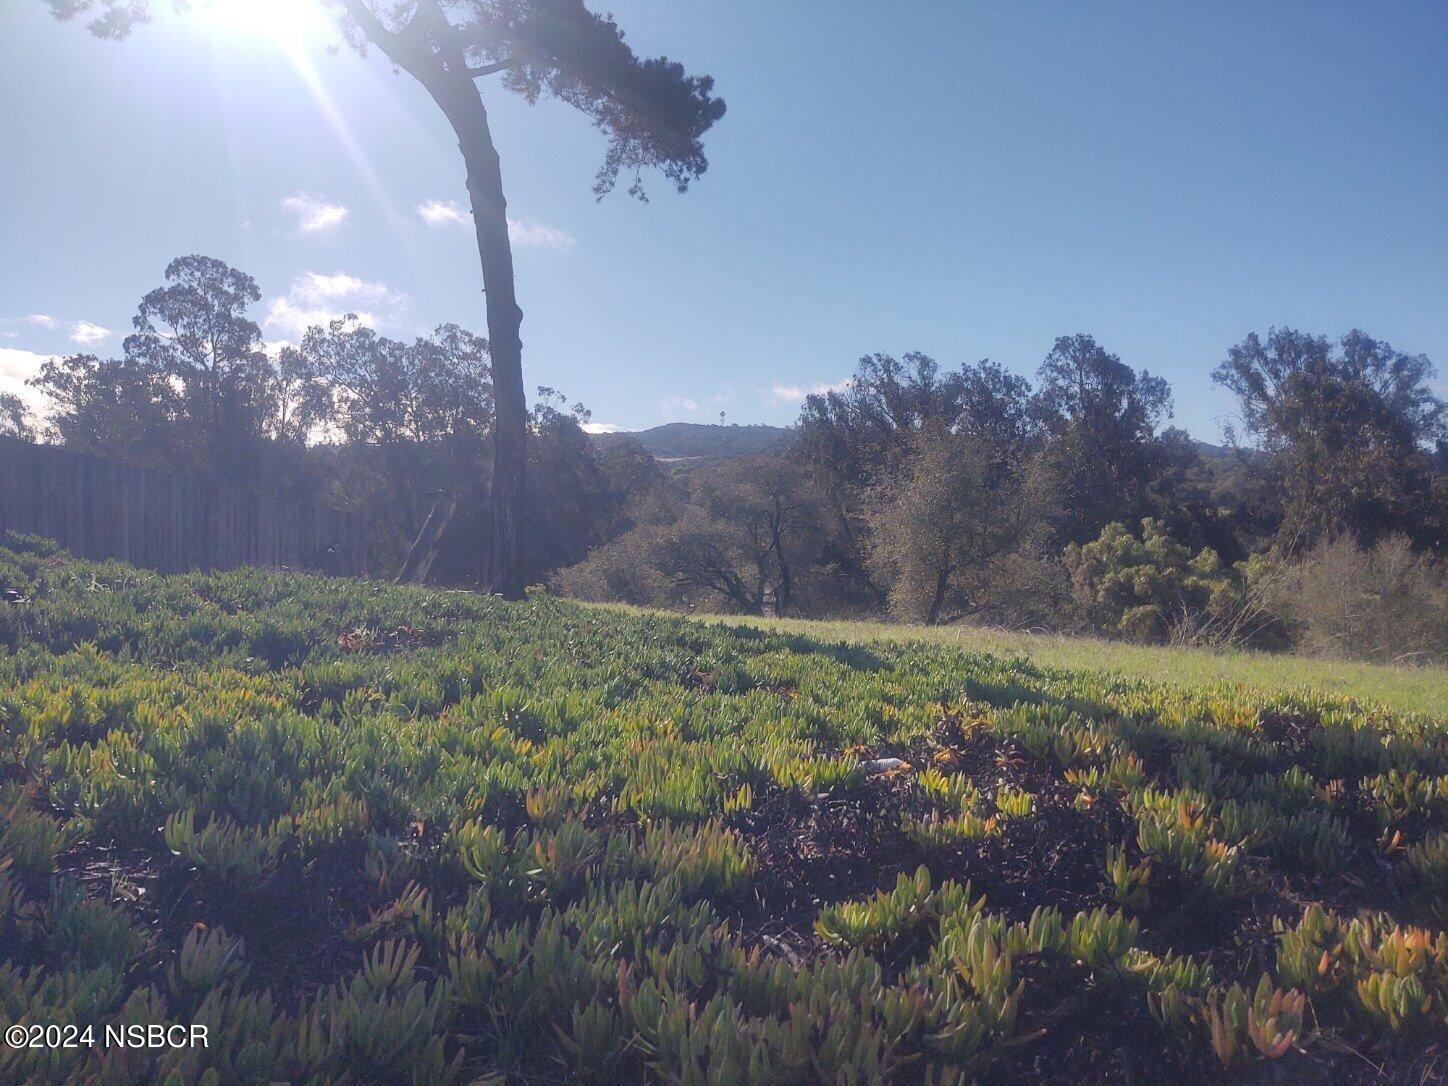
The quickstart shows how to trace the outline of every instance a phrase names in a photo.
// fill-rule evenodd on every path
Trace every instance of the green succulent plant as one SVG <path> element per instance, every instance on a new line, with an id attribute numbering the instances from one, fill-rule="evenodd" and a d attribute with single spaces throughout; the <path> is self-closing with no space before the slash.
<path id="1" fill-rule="evenodd" d="M 909 643 L 883 643 L 866 653 L 797 636 L 592 609 L 541 596 L 516 605 L 481 596 L 249 570 L 167 577 L 15 544 L 0 547 L 0 577 L 32 601 L 0 622 L 0 1023 L 193 1021 L 211 1030 L 205 1050 L 0 1050 L 0 1080 L 49 1083 L 450 1082 L 968 1082 L 1031 1077 L 1045 1004 L 1092 1021 L 1133 1000 L 1172 1034 L 1173 1073 L 1207 1079 L 1266 1060 L 1290 1079 L 1299 1049 L 1330 1069 L 1347 1045 L 1394 1070 L 1442 1031 L 1447 1004 L 1448 734 L 1440 722 L 1311 694 L 1271 696 L 1233 686 L 1183 687 Z M 1236 952 L 1223 932 L 1264 925 L 1277 915 L 1273 960 Z M 350 652 L 338 634 L 406 628 L 417 634 Z M 877 751 L 908 752 L 909 769 L 868 773 Z M 1390 881 L 1375 898 L 1352 881 L 1371 868 Z M 965 869 L 999 901 L 951 877 Z"/>

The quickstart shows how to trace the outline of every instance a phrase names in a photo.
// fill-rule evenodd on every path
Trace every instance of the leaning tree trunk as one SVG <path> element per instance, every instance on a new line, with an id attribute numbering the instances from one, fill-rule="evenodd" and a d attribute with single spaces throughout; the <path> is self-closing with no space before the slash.
<path id="1" fill-rule="evenodd" d="M 394 581 L 400 584 L 425 584 L 439 552 L 443 537 L 457 510 L 460 496 L 454 491 L 438 493 L 423 526 L 415 540 Z"/>
<path id="2" fill-rule="evenodd" d="M 486 574 L 487 588 L 508 598 L 521 598 L 523 591 L 519 535 L 522 519 L 527 433 L 527 407 L 522 374 L 521 311 L 516 301 L 513 267 L 499 157 L 491 137 L 488 115 L 456 33 L 436 0 L 419 0 L 417 13 L 407 31 L 389 32 L 362 0 L 347 0 L 347 9 L 366 34 L 392 61 L 420 81 L 452 125 L 464 160 L 483 277 L 494 396 L 493 461 L 490 494 L 492 535 Z"/>

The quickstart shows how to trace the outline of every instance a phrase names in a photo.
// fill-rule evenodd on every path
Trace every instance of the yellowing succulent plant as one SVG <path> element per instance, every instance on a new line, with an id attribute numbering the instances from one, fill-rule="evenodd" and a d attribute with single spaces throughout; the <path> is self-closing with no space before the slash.
<path id="1" fill-rule="evenodd" d="M 1435 722 L 1314 695 L 1270 696 L 1237 687 L 1182 687 L 902 641 L 861 651 L 800 636 L 596 610 L 539 595 L 517 605 L 475 595 L 247 570 L 168 577 L 67 558 L 10 536 L 0 548 L 0 579 L 25 591 L 24 614 L 0 614 L 0 1021 L 198 1022 L 212 1031 L 206 1049 L 0 1051 L 0 1079 L 35 1082 L 913 1082 L 949 1086 L 1035 1074 L 1041 1027 L 1110 1039 L 1123 1001 L 1138 1001 L 1173 1037 L 1160 1077 L 1206 1080 L 1259 1061 L 1292 1078 L 1302 1049 L 1329 1075 L 1348 1044 L 1394 1074 L 1445 1025 L 1448 732 Z M 1230 931 L 1280 915 L 1272 961 L 1232 952 Z M 1398 893 L 1368 895 L 1353 881 L 1371 863 Z M 895 751 L 912 768 L 870 772 L 880 751 Z M 342 641 L 347 631 L 409 631 Z"/>

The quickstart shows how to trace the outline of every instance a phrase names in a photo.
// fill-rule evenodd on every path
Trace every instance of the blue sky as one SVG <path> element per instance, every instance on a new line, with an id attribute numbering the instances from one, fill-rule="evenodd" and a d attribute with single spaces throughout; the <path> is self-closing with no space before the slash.
<path id="1" fill-rule="evenodd" d="M 1168 377 L 1175 391 L 1177 423 L 1210 440 L 1233 405 L 1208 376 L 1231 343 L 1276 323 L 1336 336 L 1355 326 L 1448 366 L 1448 10 L 1442 3 L 904 3 L 609 0 L 635 48 L 713 75 L 730 111 L 707 140 L 710 171 L 682 198 L 657 179 L 648 205 L 589 193 L 604 143 L 582 117 L 554 103 L 531 107 L 485 84 L 511 201 L 528 386 L 552 385 L 590 406 L 597 422 L 633 429 L 676 420 L 789 423 L 805 391 L 843 380 L 864 352 L 922 350 L 950 366 L 988 356 L 1029 375 L 1058 335 L 1086 330 L 1128 362 Z M 476 249 L 449 206 L 466 206 L 460 161 L 444 121 L 409 78 L 315 39 L 292 51 L 214 20 L 166 18 L 117 45 L 51 21 L 42 0 L 3 0 L 0 32 L 0 389 L 11 388 L 47 353 L 117 352 L 138 300 L 176 254 L 205 252 L 250 272 L 264 291 L 256 316 L 270 340 L 295 339 L 306 320 L 356 308 L 389 334 L 408 337 L 448 320 L 485 332 Z"/>

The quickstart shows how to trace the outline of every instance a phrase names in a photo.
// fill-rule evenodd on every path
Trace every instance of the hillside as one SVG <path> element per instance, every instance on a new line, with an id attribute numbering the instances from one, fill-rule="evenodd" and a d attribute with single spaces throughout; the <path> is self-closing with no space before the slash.
<path id="1" fill-rule="evenodd" d="M 164 577 L 122 565 L 75 562 L 42 542 L 8 536 L 0 561 L 0 1024 L 199 1023 L 210 1029 L 207 1046 L 127 1050 L 101 1045 L 0 1047 L 0 1080 L 19 1082 L 834 1083 L 1220 1082 L 1230 1069 L 1258 1082 L 1432 1082 L 1443 1072 L 1448 958 L 1448 732 L 1441 721 L 1313 695 L 1130 679 L 914 641 L 851 642 L 804 627 L 755 629 L 581 606 L 541 596 L 516 605 L 481 596 L 252 570 Z"/>
<path id="2" fill-rule="evenodd" d="M 1405 665 L 1400 666 L 1281 653 L 1195 649 L 1136 644 L 1094 637 L 1020 631 L 955 624 L 932 627 L 879 621 L 791 619 L 720 614 L 691 616 L 696 621 L 811 637 L 822 641 L 869 645 L 880 641 L 921 642 L 967 653 L 984 653 L 1044 666 L 1103 672 L 1129 679 L 1164 680 L 1183 687 L 1211 688 L 1230 684 L 1278 696 L 1335 697 L 1376 705 L 1391 711 L 1448 719 L 1448 669 Z M 610 604 L 601 606 L 627 611 L 641 610 Z"/>
<path id="3" fill-rule="evenodd" d="M 655 457 L 663 460 L 686 459 L 722 459 L 763 454 L 781 449 L 788 441 L 792 428 L 758 424 L 711 424 L 674 422 L 639 431 L 620 431 L 591 435 L 591 440 L 599 447 L 626 440 L 636 441 Z M 1231 448 L 1202 441 L 1193 441 L 1194 446 L 1208 463 L 1229 461 L 1235 453 Z"/>
<path id="4" fill-rule="evenodd" d="M 658 459 L 683 459 L 688 458 L 723 459 L 761 454 L 776 450 L 784 444 L 791 431 L 785 428 L 760 424 L 742 425 L 680 423 L 667 424 L 640 431 L 592 435 L 594 442 L 601 447 L 617 441 L 634 439 Z"/>

